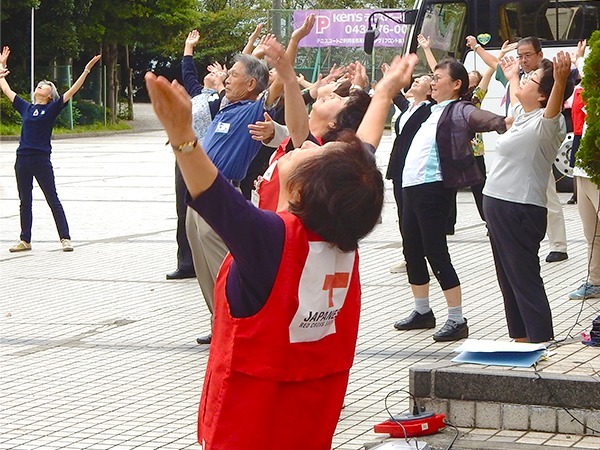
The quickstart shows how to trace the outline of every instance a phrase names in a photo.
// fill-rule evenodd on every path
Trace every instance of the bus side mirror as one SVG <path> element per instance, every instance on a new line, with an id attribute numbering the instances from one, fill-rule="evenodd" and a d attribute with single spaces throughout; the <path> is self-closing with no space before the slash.
<path id="1" fill-rule="evenodd" d="M 371 55 L 373 50 L 375 40 L 379 35 L 380 33 L 378 29 L 378 20 L 373 19 L 375 16 L 380 15 L 385 17 L 398 24 L 404 24 L 411 25 L 416 22 L 418 10 L 397 10 L 375 11 L 368 16 L 368 29 L 365 34 L 364 43 L 364 52 Z"/>
<path id="2" fill-rule="evenodd" d="M 373 51 L 374 44 L 374 40 L 379 36 L 379 31 L 376 27 L 375 29 L 370 29 L 365 33 L 364 42 L 364 50 L 366 54 L 371 55 Z"/>

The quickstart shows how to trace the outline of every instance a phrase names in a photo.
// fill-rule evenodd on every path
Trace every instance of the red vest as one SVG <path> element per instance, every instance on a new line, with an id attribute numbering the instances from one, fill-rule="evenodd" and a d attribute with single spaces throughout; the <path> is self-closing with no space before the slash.
<path id="1" fill-rule="evenodd" d="M 226 281 L 233 259 L 227 255 L 216 280 L 213 336 L 199 411 L 198 438 L 206 450 L 329 450 L 342 406 L 355 350 L 360 310 L 360 287 L 357 252 L 344 253 L 308 232 L 297 218 L 289 213 L 281 213 L 286 233 L 281 262 L 272 291 L 263 308 L 256 314 L 247 318 L 232 318 L 226 297 Z"/>
<path id="2" fill-rule="evenodd" d="M 264 174 L 260 177 L 256 183 L 256 188 L 253 197 L 253 203 L 262 210 L 276 211 L 278 207 L 280 186 L 277 162 L 286 152 L 285 150 L 290 139 L 289 137 L 282 141 L 282 143 L 273 154 L 270 159 L 270 164 Z M 318 142 L 322 145 L 322 139 L 316 138 Z"/>
<path id="3" fill-rule="evenodd" d="M 262 210 L 276 211 L 278 205 L 280 188 L 279 183 L 279 178 L 277 165 L 278 161 L 285 153 L 285 149 L 290 138 L 286 138 L 270 158 L 270 164 L 265 172 L 256 183 L 255 195 L 253 197 L 253 203 Z"/>
<path id="4" fill-rule="evenodd" d="M 581 95 L 584 89 L 580 86 L 576 86 L 574 92 L 573 97 L 573 101 L 571 111 L 572 122 L 574 135 L 582 136 L 583 128 L 586 118 L 586 114 L 583 110 L 585 105 Z"/>

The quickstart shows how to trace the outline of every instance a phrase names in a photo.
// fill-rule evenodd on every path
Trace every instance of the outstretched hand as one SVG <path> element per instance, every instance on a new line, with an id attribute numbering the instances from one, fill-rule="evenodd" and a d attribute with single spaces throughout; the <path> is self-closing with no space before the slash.
<path id="1" fill-rule="evenodd" d="M 309 35 L 313 28 L 316 21 L 316 16 L 314 13 L 310 13 L 305 19 L 302 25 L 297 29 L 293 32 L 290 39 L 298 42 L 304 38 Z"/>
<path id="2" fill-rule="evenodd" d="M 470 35 L 465 38 L 466 40 L 466 46 L 470 48 L 471 50 L 475 50 L 475 49 L 478 44 L 478 43 L 475 37 L 471 35 Z"/>
<path id="3" fill-rule="evenodd" d="M 192 30 L 188 35 L 186 39 L 185 44 L 187 46 L 195 47 L 198 43 L 200 38 L 200 33 L 196 30 Z"/>
<path id="4" fill-rule="evenodd" d="M 8 58 L 10 54 L 10 49 L 8 46 L 4 46 L 1 54 L 0 55 L 0 65 L 2 65 L 5 69 L 7 66 L 7 64 Z"/>
<path id="5" fill-rule="evenodd" d="M 520 66 L 518 61 L 515 57 L 509 56 L 503 57 L 500 61 L 500 65 L 505 76 L 509 80 L 516 77 L 518 79 L 519 75 Z"/>
<path id="6" fill-rule="evenodd" d="M 510 43 L 507 39 L 502 45 L 498 57 L 499 59 L 504 57 L 505 55 L 511 51 L 516 49 L 518 46 L 518 42 L 516 42 Z"/>
<path id="7" fill-rule="evenodd" d="M 553 59 L 553 75 L 555 82 L 560 82 L 565 83 L 570 74 L 571 68 L 571 59 L 568 52 L 559 51 Z"/>
<path id="8" fill-rule="evenodd" d="M 383 93 L 391 98 L 392 98 L 400 92 L 402 88 L 410 85 L 414 68 L 418 62 L 418 56 L 415 54 L 410 54 L 405 56 L 396 56 L 385 72 L 383 78 L 379 81 L 375 87 L 375 93 Z"/>
<path id="9" fill-rule="evenodd" d="M 283 45 L 279 43 L 274 35 L 268 35 L 261 43 L 266 62 L 277 70 L 278 75 L 282 81 L 289 81 L 296 80 L 296 75 L 293 67 L 293 63 L 289 58 Z"/>
<path id="10" fill-rule="evenodd" d="M 347 70 L 350 80 L 353 85 L 360 86 L 361 88 L 365 88 L 369 86 L 369 80 L 366 69 L 364 65 L 358 61 L 348 64 Z"/>
<path id="11" fill-rule="evenodd" d="M 264 114 L 264 121 L 257 121 L 256 123 L 248 125 L 250 135 L 253 140 L 270 142 L 273 138 L 275 134 L 275 127 L 272 119 L 266 111 Z"/>
<path id="12" fill-rule="evenodd" d="M 424 49 L 426 49 L 430 48 L 430 42 L 429 37 L 426 38 L 423 34 L 419 34 L 417 37 L 417 41 L 420 46 Z"/>
<path id="13" fill-rule="evenodd" d="M 94 66 L 101 58 L 101 55 L 96 55 L 86 64 L 85 69 L 85 70 L 90 71 Z"/>
<path id="14" fill-rule="evenodd" d="M 145 76 L 146 85 L 154 111 L 165 129 L 170 142 L 177 144 L 183 142 L 194 139 L 194 135 L 191 123 L 191 100 L 184 88 L 175 79 L 172 83 L 162 76 L 157 77 L 153 72 L 147 72 Z"/>

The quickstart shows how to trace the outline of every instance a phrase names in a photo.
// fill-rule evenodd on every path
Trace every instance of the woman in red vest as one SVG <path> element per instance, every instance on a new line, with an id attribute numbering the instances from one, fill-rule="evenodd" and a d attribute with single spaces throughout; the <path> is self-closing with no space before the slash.
<path id="1" fill-rule="evenodd" d="M 352 133 L 343 136 L 344 142 L 330 142 L 322 148 L 309 143 L 281 158 L 279 164 L 281 195 L 289 207 L 278 213 L 259 210 L 245 200 L 218 171 L 200 147 L 192 131 L 190 99 L 178 83 L 147 73 L 146 82 L 155 111 L 165 128 L 191 197 L 190 206 L 199 212 L 224 240 L 230 250 L 217 279 L 215 290 L 215 319 L 213 337 L 199 412 L 198 437 L 203 448 L 213 450 L 298 449 L 329 450 L 339 417 L 355 350 L 360 308 L 360 286 L 357 249 L 359 240 L 371 231 L 379 217 L 383 202 L 383 180 L 372 154 Z M 381 133 L 385 121 L 384 90 L 393 90 L 407 81 L 400 74 L 412 72 L 417 58 L 396 59 L 393 67 L 398 79 L 384 83 L 374 104 L 380 107 L 370 115 Z M 272 42 L 272 51 L 267 51 L 267 61 L 279 69 L 293 68 L 279 44 Z M 286 104 L 297 101 L 295 95 L 287 96 L 289 87 L 286 83 Z"/>

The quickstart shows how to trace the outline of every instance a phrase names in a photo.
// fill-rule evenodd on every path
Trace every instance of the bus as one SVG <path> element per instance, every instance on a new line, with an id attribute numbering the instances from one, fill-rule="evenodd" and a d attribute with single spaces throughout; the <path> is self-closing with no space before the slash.
<path id="1" fill-rule="evenodd" d="M 411 14 L 399 14 L 403 18 L 408 17 L 405 28 L 405 39 L 402 53 L 417 53 L 420 63 L 415 70 L 416 75 L 430 72 L 423 50 L 418 46 L 417 35 L 422 34 L 429 39 L 431 48 L 438 61 L 446 57 L 452 57 L 463 62 L 467 70 L 478 70 L 482 73 L 487 67 L 479 57 L 465 45 L 465 36 L 474 35 L 486 50 L 496 55 L 505 41 L 515 42 L 524 37 L 535 36 L 541 40 L 544 57 L 551 59 L 559 50 L 573 52 L 580 40 L 589 39 L 593 31 L 600 29 L 600 0 L 530 0 L 518 1 L 496 0 L 416 0 Z M 555 163 L 555 177 L 565 180 L 557 186 L 560 190 L 567 190 L 571 182 L 572 172 L 568 164 L 572 138 L 570 133 L 561 147 Z M 506 90 L 498 81 L 492 81 L 487 95 L 482 105 L 484 109 L 503 114 L 502 99 Z M 494 133 L 486 133 L 484 140 L 486 148 L 486 160 L 492 160 L 495 141 L 498 136 Z"/>

